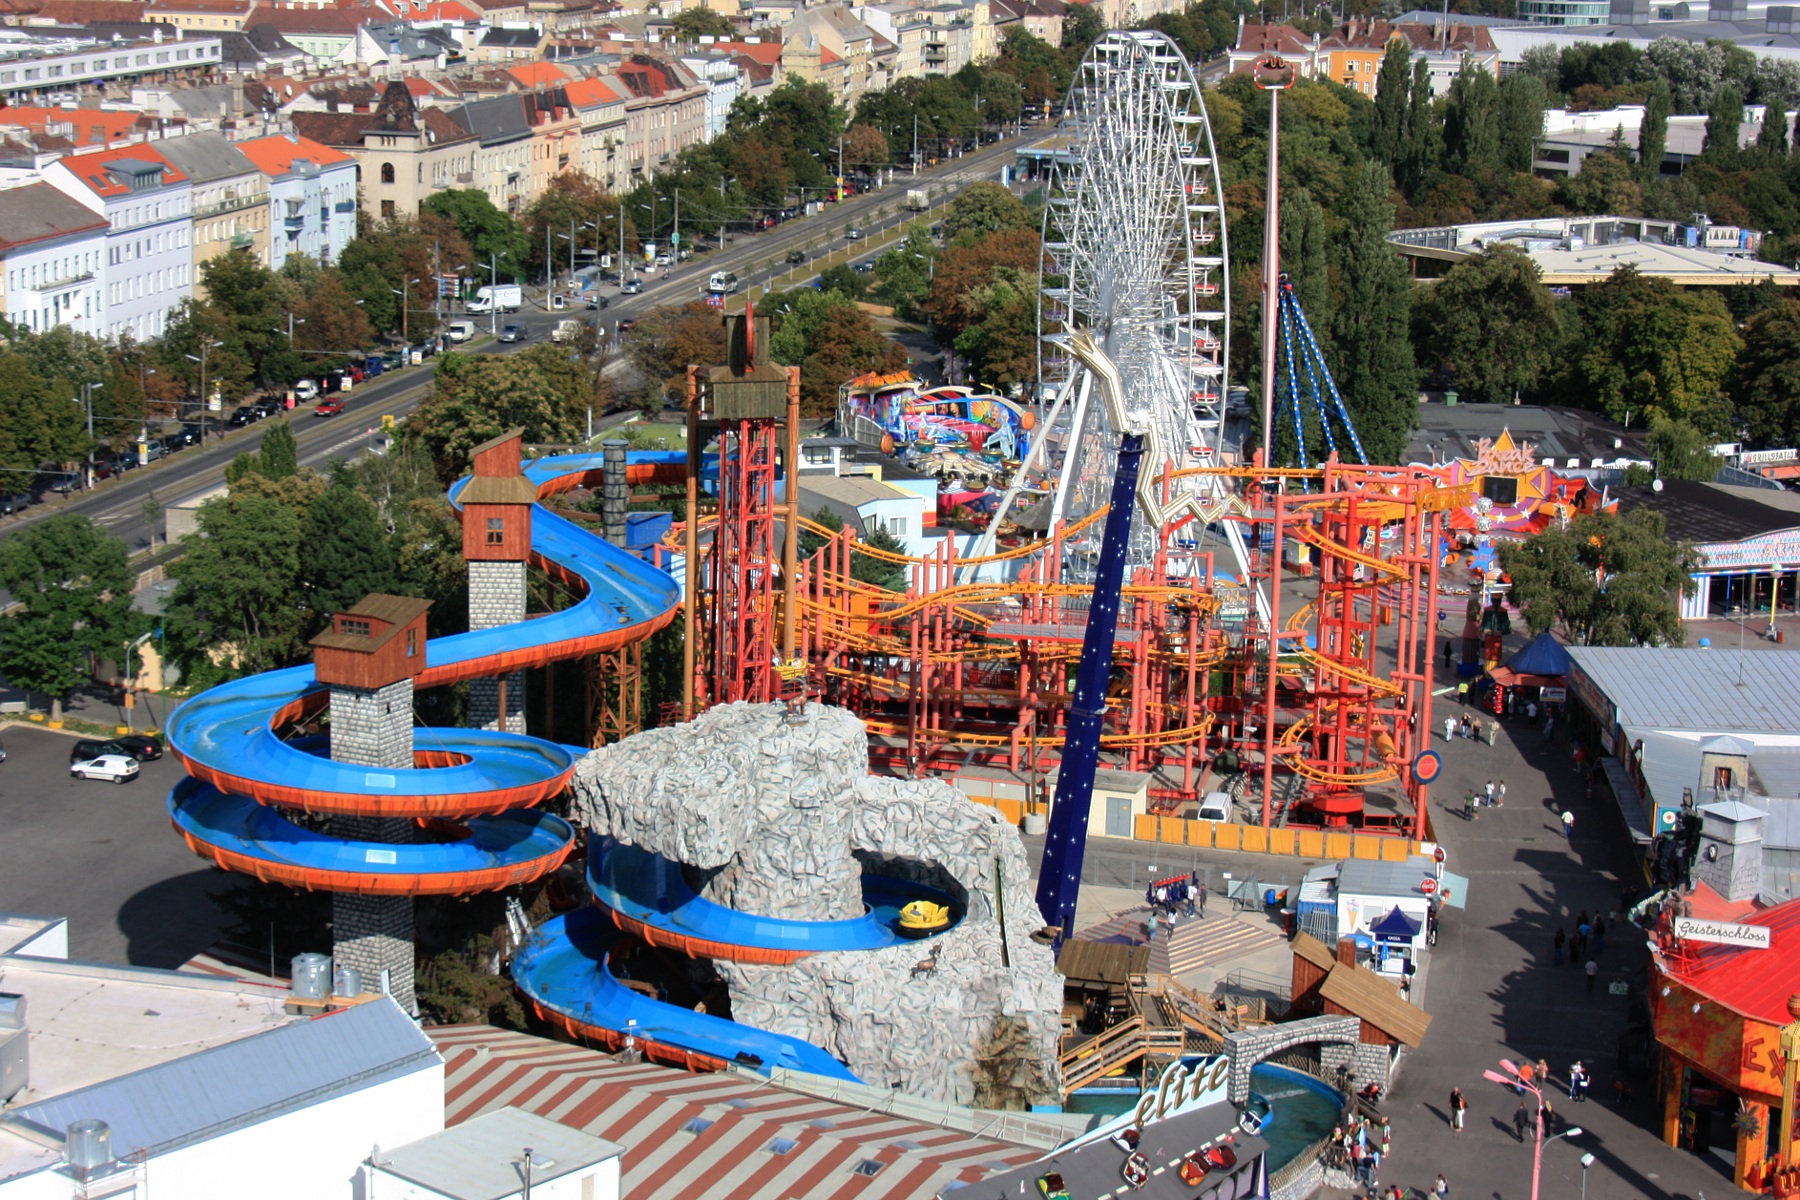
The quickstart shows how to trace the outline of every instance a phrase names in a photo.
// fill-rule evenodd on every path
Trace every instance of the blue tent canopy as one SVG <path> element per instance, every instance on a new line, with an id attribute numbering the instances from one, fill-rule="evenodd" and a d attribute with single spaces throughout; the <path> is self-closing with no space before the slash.
<path id="1" fill-rule="evenodd" d="M 1422 928 L 1422 922 L 1408 915 L 1397 906 L 1370 927 L 1370 932 L 1379 937 L 1408 938 L 1416 936 Z"/>
<path id="2" fill-rule="evenodd" d="M 1509 659 L 1505 665 L 1519 674 L 1546 676 L 1562 676 L 1568 673 L 1571 659 L 1566 649 L 1549 631 L 1541 634 Z"/>

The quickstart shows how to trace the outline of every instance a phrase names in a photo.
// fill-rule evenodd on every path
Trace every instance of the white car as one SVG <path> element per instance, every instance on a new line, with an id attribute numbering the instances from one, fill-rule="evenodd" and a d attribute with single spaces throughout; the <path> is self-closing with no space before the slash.
<path id="1" fill-rule="evenodd" d="M 319 385 L 313 379 L 301 379 L 294 386 L 294 394 L 297 402 L 309 402 L 317 397 L 320 393 Z"/>
<path id="2" fill-rule="evenodd" d="M 117 785 L 139 776 L 140 766 L 136 759 L 128 755 L 114 754 L 104 754 L 92 759 L 71 763 L 70 770 L 72 777 L 94 780 L 109 780 Z"/>

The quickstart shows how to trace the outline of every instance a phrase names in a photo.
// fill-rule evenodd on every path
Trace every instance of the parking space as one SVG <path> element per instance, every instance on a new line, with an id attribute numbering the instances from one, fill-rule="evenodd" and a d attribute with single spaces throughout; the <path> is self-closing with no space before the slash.
<path id="1" fill-rule="evenodd" d="M 139 778 L 122 785 L 70 778 L 68 757 L 77 739 L 52 731 L 16 724 L 1 731 L 8 757 L 0 766 L 0 911 L 68 918 L 71 958 L 169 968 L 177 966 L 215 941 L 221 918 L 206 894 L 223 886 L 224 877 L 192 855 L 170 826 L 165 807 L 168 790 L 183 776 L 178 762 L 168 757 L 143 764 Z"/>

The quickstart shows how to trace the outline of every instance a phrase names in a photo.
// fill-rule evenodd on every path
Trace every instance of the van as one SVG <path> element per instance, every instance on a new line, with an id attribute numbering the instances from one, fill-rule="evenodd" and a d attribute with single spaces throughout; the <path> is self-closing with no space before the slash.
<path id="1" fill-rule="evenodd" d="M 1198 820 L 1221 822 L 1228 822 L 1231 816 L 1232 800 L 1227 792 L 1210 792 L 1202 800 L 1196 814 Z"/>
<path id="2" fill-rule="evenodd" d="M 734 273 L 726 271 L 717 271 L 712 273 L 708 281 L 707 290 L 715 294 L 731 294 L 736 292 L 738 287 L 738 278 Z"/>
<path id="3" fill-rule="evenodd" d="M 468 341 L 476 336 L 476 327 L 473 322 L 465 320 L 450 321 L 446 328 L 446 335 L 450 341 L 459 343 Z"/>

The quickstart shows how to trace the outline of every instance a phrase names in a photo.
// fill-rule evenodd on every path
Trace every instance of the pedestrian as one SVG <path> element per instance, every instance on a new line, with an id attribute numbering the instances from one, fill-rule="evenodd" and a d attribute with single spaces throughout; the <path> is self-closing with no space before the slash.
<path id="1" fill-rule="evenodd" d="M 1198 916 L 1204 919 L 1208 894 L 1208 888 L 1206 883 L 1202 882 L 1199 887 L 1198 894 Z"/>
<path id="2" fill-rule="evenodd" d="M 1521 1144 L 1525 1139 L 1525 1133 L 1531 1122 L 1531 1116 L 1526 1102 L 1522 1099 L 1515 1112 L 1513 1120 L 1516 1132 L 1517 1139 Z"/>
<path id="3" fill-rule="evenodd" d="M 1196 904 L 1197 890 L 1190 879 L 1185 885 L 1186 915 L 1191 918 L 1196 917 Z"/>
<path id="4" fill-rule="evenodd" d="M 1593 954 L 1596 959 L 1602 954 L 1606 926 L 1604 921 L 1597 916 L 1593 924 Z"/>
<path id="5" fill-rule="evenodd" d="M 1486 743 L 1490 746 L 1494 745 L 1497 737 L 1498 717 L 1487 723 L 1485 732 L 1486 736 Z"/>
<path id="6" fill-rule="evenodd" d="M 1469 685 L 1467 680 L 1460 680 L 1457 687 L 1457 696 L 1459 703 L 1466 705 L 1468 702 Z"/>
<path id="7" fill-rule="evenodd" d="M 1598 967 L 1597 962 L 1590 956 L 1586 961 L 1585 968 L 1587 979 L 1587 992 L 1593 993 L 1597 979 Z"/>
<path id="8" fill-rule="evenodd" d="M 1483 740 L 1483 722 L 1478 718 L 1473 718 L 1471 722 L 1471 731 L 1470 735 L 1472 739 L 1479 742 Z"/>
<path id="9" fill-rule="evenodd" d="M 1459 724 L 1459 736 L 1466 740 L 1469 736 L 1470 717 L 1465 712 L 1461 717 Z"/>
<path id="10" fill-rule="evenodd" d="M 1527 703 L 1526 710 L 1528 721 L 1535 723 L 1538 713 L 1538 707 L 1536 701 L 1534 700 Z"/>
<path id="11" fill-rule="evenodd" d="M 1454 1132 L 1459 1132 L 1463 1131 L 1467 1104 L 1459 1088 L 1453 1088 L 1450 1097 L 1450 1115 L 1451 1127 Z"/>
<path id="12" fill-rule="evenodd" d="M 1584 913 L 1577 928 L 1576 947 L 1575 953 L 1581 957 L 1586 957 L 1588 950 L 1593 929 L 1592 925 L 1587 921 Z"/>
<path id="13" fill-rule="evenodd" d="M 1449 1196 L 1450 1188 L 1444 1175 L 1440 1172 L 1436 1178 L 1433 1190 L 1436 1196 L 1443 1200 Z"/>
<path id="14" fill-rule="evenodd" d="M 1561 965 L 1563 961 L 1566 938 L 1565 931 L 1559 927 L 1556 932 L 1553 941 L 1553 965 Z"/>
<path id="15" fill-rule="evenodd" d="M 1465 820 L 1470 822 L 1474 821 L 1476 816 L 1475 812 L 1476 798 L 1475 793 L 1471 791 L 1465 794 L 1464 807 L 1464 814 Z"/>
<path id="16" fill-rule="evenodd" d="M 1142 923 L 1144 942 L 1147 945 L 1152 945 L 1154 941 L 1154 936 L 1156 924 L 1154 912 L 1149 919 Z"/>
<path id="17" fill-rule="evenodd" d="M 1517 693 L 1516 689 L 1508 688 L 1505 694 L 1505 714 L 1508 719 L 1512 718 L 1516 715 L 1517 699 Z"/>
<path id="18" fill-rule="evenodd" d="M 1384 1117 L 1381 1124 L 1380 1139 L 1380 1152 L 1385 1157 L 1391 1153 L 1391 1132 L 1389 1123 Z"/>
<path id="19" fill-rule="evenodd" d="M 1167 913 L 1168 935 L 1171 942 L 1172 943 L 1176 928 L 1177 922 L 1177 913 L 1172 906 Z"/>
<path id="20" fill-rule="evenodd" d="M 1561 821 L 1566 841 L 1572 841 L 1572 830 L 1575 820 L 1573 812 L 1565 810 L 1561 816 Z"/>
<path id="21" fill-rule="evenodd" d="M 1582 1082 L 1585 1076 L 1585 1069 L 1583 1063 L 1578 1060 L 1571 1065 L 1568 1088 L 1569 1099 L 1573 1102 L 1579 1102 L 1583 1091 Z"/>
<path id="22" fill-rule="evenodd" d="M 1446 640 L 1444 644 L 1443 656 L 1445 669 L 1449 669 L 1453 664 L 1453 646 L 1451 640 Z"/>
<path id="23" fill-rule="evenodd" d="M 1555 720 L 1554 716 L 1547 716 L 1544 725 L 1544 740 L 1548 741 L 1552 740 L 1555 726 Z"/>
<path id="24" fill-rule="evenodd" d="M 1496 805 L 1500 807 L 1504 806 L 1506 791 L 1506 786 L 1504 780 L 1502 779 L 1498 781 L 1496 788 Z"/>
<path id="25" fill-rule="evenodd" d="M 1455 725 L 1454 718 L 1446 716 L 1444 720 L 1444 737 L 1446 742 L 1452 741 L 1454 735 Z"/>
<path id="26" fill-rule="evenodd" d="M 1490 779 L 1485 783 L 1485 804 L 1490 807 L 1494 806 L 1495 798 L 1495 785 L 1494 781 Z"/>

